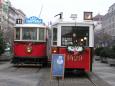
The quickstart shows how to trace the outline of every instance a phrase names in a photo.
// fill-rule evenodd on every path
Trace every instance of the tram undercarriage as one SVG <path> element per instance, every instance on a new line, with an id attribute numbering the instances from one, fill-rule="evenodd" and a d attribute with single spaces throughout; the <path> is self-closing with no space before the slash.
<path id="1" fill-rule="evenodd" d="M 11 62 L 14 64 L 47 64 L 48 60 L 47 61 L 47 56 L 42 57 L 38 58 L 40 57 L 36 58 L 32 57 L 34 58 L 28 57 L 20 57 L 22 58 L 18 57 L 13 57 Z"/>

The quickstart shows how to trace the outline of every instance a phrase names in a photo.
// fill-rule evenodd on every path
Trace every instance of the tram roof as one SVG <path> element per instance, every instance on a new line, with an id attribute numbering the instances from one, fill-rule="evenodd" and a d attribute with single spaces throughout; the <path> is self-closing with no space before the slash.
<path id="1" fill-rule="evenodd" d="M 74 21 L 57 21 L 59 22 L 55 22 L 55 23 L 51 25 L 54 26 L 60 25 L 64 26 L 62 25 L 71 26 L 75 26 L 73 25 L 80 26 L 87 26 L 94 25 L 93 21 L 84 21 L 80 22 Z"/>
<path id="2" fill-rule="evenodd" d="M 38 27 L 45 28 L 49 26 L 42 24 L 41 24 L 17 24 L 13 27 Z"/>

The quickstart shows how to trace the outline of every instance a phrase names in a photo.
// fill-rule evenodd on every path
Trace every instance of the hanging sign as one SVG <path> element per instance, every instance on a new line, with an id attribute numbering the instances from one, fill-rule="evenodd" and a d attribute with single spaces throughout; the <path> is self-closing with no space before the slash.
<path id="1" fill-rule="evenodd" d="M 43 20 L 38 18 L 39 17 L 33 16 L 32 17 L 26 18 L 25 21 L 26 24 L 42 24 L 43 22 Z"/>

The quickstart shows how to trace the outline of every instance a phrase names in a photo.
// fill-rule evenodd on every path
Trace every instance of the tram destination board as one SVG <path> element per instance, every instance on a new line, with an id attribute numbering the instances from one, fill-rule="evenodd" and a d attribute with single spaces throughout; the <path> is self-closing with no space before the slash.
<path id="1" fill-rule="evenodd" d="M 57 77 L 64 77 L 64 67 L 65 63 L 64 58 L 64 54 L 53 54 L 52 56 L 51 69 L 51 75 Z"/>

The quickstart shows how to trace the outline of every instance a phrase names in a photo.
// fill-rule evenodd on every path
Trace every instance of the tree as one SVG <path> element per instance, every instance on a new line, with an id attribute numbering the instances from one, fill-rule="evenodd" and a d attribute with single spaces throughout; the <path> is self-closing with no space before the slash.
<path id="1" fill-rule="evenodd" d="M 4 51 L 4 43 L 3 39 L 3 35 L 0 31 L 0 56 Z"/>

